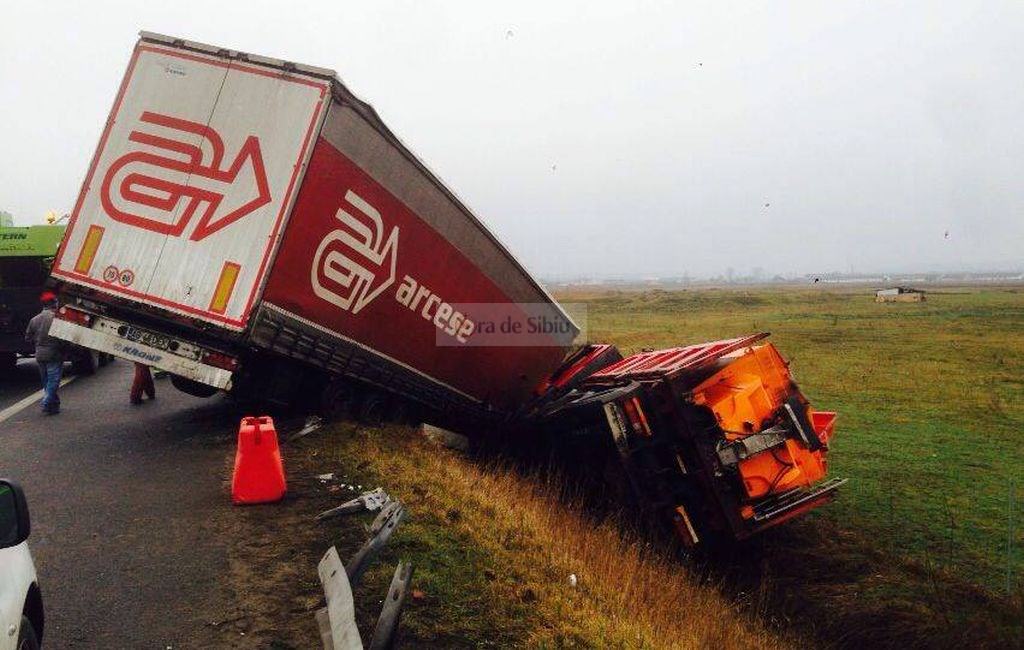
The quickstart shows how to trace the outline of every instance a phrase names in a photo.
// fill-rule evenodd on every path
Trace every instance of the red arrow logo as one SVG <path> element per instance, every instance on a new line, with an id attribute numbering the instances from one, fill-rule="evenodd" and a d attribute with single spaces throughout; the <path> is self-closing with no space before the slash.
<path id="1" fill-rule="evenodd" d="M 224 146 L 221 136 L 208 125 L 145 111 L 139 121 L 183 133 L 182 139 L 173 139 L 136 130 L 130 134 L 129 141 L 168 152 L 171 156 L 145 151 L 131 151 L 112 162 L 104 178 L 101 189 L 101 204 L 112 219 L 132 226 L 176 237 L 181 236 L 202 204 L 206 206 L 199 221 L 189 236 L 189 240 L 200 241 L 269 203 L 271 198 L 258 138 L 249 136 L 229 166 L 223 170 Z M 241 185 L 250 176 L 255 196 L 238 206 L 224 205 L 226 196 L 245 195 Z M 161 169 L 186 174 L 186 183 L 171 181 L 161 177 Z M 184 133 L 201 137 L 199 145 L 186 142 Z M 204 140 L 213 156 L 209 163 L 204 163 Z M 184 200 L 184 208 L 179 210 L 179 203 Z M 111 193 L 116 186 L 117 196 Z"/>
<path id="2" fill-rule="evenodd" d="M 397 226 L 386 232 L 380 212 L 352 190 L 348 190 L 344 199 L 350 208 L 340 207 L 334 215 L 341 227 L 326 234 L 314 255 L 311 271 L 311 282 L 314 293 L 319 297 L 355 315 L 391 285 L 395 280 L 399 230 Z"/>

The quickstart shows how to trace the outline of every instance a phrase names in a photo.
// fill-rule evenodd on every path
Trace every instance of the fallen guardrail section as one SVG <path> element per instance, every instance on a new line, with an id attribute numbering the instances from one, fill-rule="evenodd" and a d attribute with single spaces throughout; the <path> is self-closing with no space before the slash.
<path id="1" fill-rule="evenodd" d="M 379 512 L 369 528 L 369 538 L 346 564 L 342 564 L 336 546 L 329 548 L 317 566 L 327 605 L 316 612 L 316 619 L 324 650 L 360 650 L 364 648 L 355 619 L 355 606 L 353 590 L 360 582 L 365 572 L 377 557 L 404 518 L 406 511 L 400 502 L 392 499 L 380 487 L 315 516 L 317 521 L 360 512 Z M 399 562 L 390 585 L 368 647 L 372 650 L 380 650 L 391 648 L 396 638 L 401 612 L 412 580 L 413 566 L 408 562 Z"/>

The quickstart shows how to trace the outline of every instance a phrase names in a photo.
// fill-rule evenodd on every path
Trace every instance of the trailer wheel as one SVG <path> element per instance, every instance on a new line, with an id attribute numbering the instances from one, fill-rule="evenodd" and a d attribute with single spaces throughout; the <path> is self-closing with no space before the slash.
<path id="1" fill-rule="evenodd" d="M 406 399 L 401 398 L 397 398 L 392 401 L 388 410 L 388 415 L 387 420 L 392 423 L 402 425 L 407 424 L 410 419 L 410 405 Z"/>
<path id="2" fill-rule="evenodd" d="M 356 393 L 354 385 L 350 382 L 340 379 L 333 379 L 323 389 L 321 393 L 320 406 L 321 415 L 328 421 L 339 421 L 351 417 L 354 409 Z"/>
<path id="3" fill-rule="evenodd" d="M 357 418 L 360 423 L 369 426 L 378 426 L 384 422 L 388 406 L 386 396 L 375 390 L 367 390 L 359 401 L 358 413 Z"/>
<path id="4" fill-rule="evenodd" d="M 91 375 L 95 373 L 99 365 L 99 353 L 94 350 L 86 349 L 82 349 L 77 351 L 72 360 L 72 372 L 78 375 Z"/>
<path id="5" fill-rule="evenodd" d="M 419 405 L 403 398 L 396 398 L 390 405 L 388 421 L 400 425 L 414 427 L 420 425 L 423 419 L 422 410 Z"/>
<path id="6" fill-rule="evenodd" d="M 209 398 L 217 393 L 218 389 L 208 385 L 176 375 L 170 375 L 171 383 L 176 389 L 187 394 L 202 398 Z"/>

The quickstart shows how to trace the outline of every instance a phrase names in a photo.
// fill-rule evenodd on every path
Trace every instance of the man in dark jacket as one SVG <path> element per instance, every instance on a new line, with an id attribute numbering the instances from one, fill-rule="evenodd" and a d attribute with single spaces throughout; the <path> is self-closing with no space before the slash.
<path id="1" fill-rule="evenodd" d="M 57 297 L 51 292 L 44 292 L 40 297 L 43 307 L 42 311 L 31 319 L 28 325 L 25 336 L 26 341 L 34 344 L 36 361 L 39 369 L 44 395 L 41 405 L 44 413 L 50 415 L 60 413 L 60 401 L 58 392 L 64 361 L 61 341 L 48 335 L 57 305 Z"/>

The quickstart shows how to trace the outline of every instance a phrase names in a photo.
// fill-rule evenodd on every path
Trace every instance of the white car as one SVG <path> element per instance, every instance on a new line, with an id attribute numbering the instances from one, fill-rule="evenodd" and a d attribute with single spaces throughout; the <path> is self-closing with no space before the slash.
<path id="1" fill-rule="evenodd" d="M 40 648 L 43 633 L 44 621 L 43 605 L 35 568 L 27 543 L 30 530 L 29 512 L 24 494 L 20 487 L 8 480 L 0 480 L 0 650 L 35 650 Z"/>

